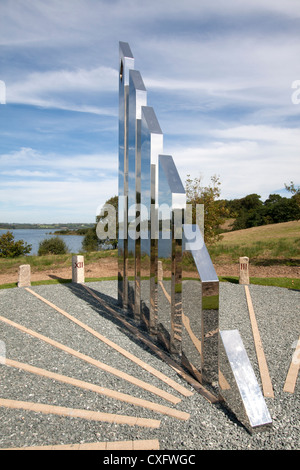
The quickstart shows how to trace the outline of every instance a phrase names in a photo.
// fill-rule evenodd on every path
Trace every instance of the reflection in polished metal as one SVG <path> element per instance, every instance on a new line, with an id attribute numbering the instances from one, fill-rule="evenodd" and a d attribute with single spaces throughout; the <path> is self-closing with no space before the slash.
<path id="1" fill-rule="evenodd" d="M 226 404 L 233 412 L 244 426 L 251 432 L 259 430 L 260 432 L 264 428 L 271 425 L 272 421 L 263 396 L 239 333 L 236 329 L 235 330 L 220 331 L 220 370 L 222 373 L 222 381 L 220 385 L 220 394 Z"/>
<path id="2" fill-rule="evenodd" d="M 140 73 L 134 69 L 134 59 L 128 43 L 120 42 L 119 113 L 119 154 L 118 243 L 118 300 L 122 308 L 147 330 L 150 335 L 159 340 L 179 363 L 191 372 L 199 382 L 203 380 L 215 386 L 222 386 L 222 396 L 238 417 L 252 429 L 270 422 L 268 412 L 262 400 L 247 356 L 236 333 L 219 332 L 219 281 L 203 239 L 203 227 L 192 223 L 186 200 L 186 194 L 172 157 L 163 153 L 163 134 L 153 109 L 147 105 L 147 93 Z M 182 279 L 182 267 L 187 256 L 194 264 L 198 279 Z M 164 266 L 162 279 L 158 279 L 158 259 Z M 219 355 L 222 359 L 222 385 L 219 379 Z"/>
<path id="3" fill-rule="evenodd" d="M 161 262 L 165 261 L 171 268 L 171 278 L 167 271 L 159 283 L 158 292 L 158 311 L 159 337 L 165 346 L 171 353 L 181 357 L 182 351 L 181 339 L 182 331 L 182 229 L 185 205 L 186 205 L 186 194 L 172 157 L 168 155 L 159 155 L 158 205 L 159 236 L 158 245 L 158 257 Z M 166 292 L 170 298 L 170 302 L 165 294 Z"/>
<path id="4" fill-rule="evenodd" d="M 141 199 L 141 108 L 147 104 L 147 93 L 141 76 L 139 72 L 135 70 L 130 70 L 129 75 L 129 99 L 128 122 L 128 261 L 127 265 L 128 273 L 128 307 L 129 313 L 133 313 L 135 320 L 140 321 L 140 242 L 138 222 L 139 218 Z"/>
<path id="5" fill-rule="evenodd" d="M 156 234 L 157 230 L 157 175 L 158 155 L 162 152 L 163 144 L 163 135 L 155 114 L 153 108 L 143 106 L 141 115 L 141 202 L 140 224 L 141 248 L 140 256 L 141 262 L 141 279 L 140 288 L 141 310 L 141 319 L 143 324 L 152 335 L 157 333 L 157 285 L 156 281 L 157 275 L 157 238 Z"/>
<path id="6" fill-rule="evenodd" d="M 128 106 L 129 84 L 129 70 L 134 68 L 134 59 L 128 43 L 120 42 L 119 45 L 119 132 L 119 168 L 118 175 L 119 207 L 118 211 L 119 217 L 118 248 L 118 300 L 126 310 L 128 303 L 127 268 L 127 253 L 128 249 L 127 240 L 127 223 L 128 203 L 127 199 L 128 195 Z"/>
<path id="7" fill-rule="evenodd" d="M 183 284 L 183 311 L 185 328 L 183 342 L 183 346 L 188 364 L 196 376 L 201 373 L 204 380 L 213 383 L 218 382 L 218 347 L 219 325 L 219 280 L 203 239 L 201 232 L 198 225 L 188 225 L 184 224 L 183 230 L 184 234 L 184 256 L 189 256 L 189 251 L 199 276 L 199 280 L 185 280 Z M 200 362 L 199 351 L 201 351 L 201 360 Z M 199 339 L 196 342 L 194 338 Z"/>

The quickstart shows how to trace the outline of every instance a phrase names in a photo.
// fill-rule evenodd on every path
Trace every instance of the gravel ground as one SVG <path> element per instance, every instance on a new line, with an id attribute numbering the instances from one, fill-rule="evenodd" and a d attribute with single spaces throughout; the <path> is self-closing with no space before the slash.
<path id="1" fill-rule="evenodd" d="M 158 439 L 161 450 L 296 450 L 300 449 L 299 398 L 299 377 L 294 394 L 282 391 L 296 342 L 299 337 L 299 302 L 300 292 L 273 287 L 249 286 L 252 300 L 276 398 L 265 398 L 273 423 L 270 430 L 251 434 L 220 404 L 211 404 L 188 384 L 168 365 L 160 359 L 135 338 L 116 320 L 80 285 L 64 284 L 65 285 L 38 286 L 31 288 L 37 293 L 187 388 L 195 393 L 186 398 L 152 375 L 109 347 L 22 288 L 0 290 L 0 315 L 10 319 L 74 349 L 158 387 L 181 398 L 180 403 L 173 405 L 153 394 L 85 362 L 38 339 L 32 337 L 0 321 L 0 346 L 5 346 L 7 358 L 22 362 L 168 406 L 190 413 L 190 420 L 184 421 L 180 420 L 50 379 L 37 376 L 4 364 L 0 365 L 1 376 L 0 393 L 1 398 L 34 402 L 155 419 L 162 421 L 158 429 L 142 427 L 104 423 L 77 418 L 48 415 L 29 411 L 0 408 L 1 433 L 0 438 L 0 448 L 146 439 Z M 243 286 L 227 283 L 220 283 L 220 329 L 238 329 L 242 338 L 257 379 L 261 384 L 245 295 Z M 117 309 L 115 280 L 87 284 Z"/>

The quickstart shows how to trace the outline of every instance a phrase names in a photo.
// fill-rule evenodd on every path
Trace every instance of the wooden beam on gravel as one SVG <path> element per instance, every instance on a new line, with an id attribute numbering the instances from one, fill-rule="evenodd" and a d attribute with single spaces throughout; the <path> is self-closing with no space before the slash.
<path id="1" fill-rule="evenodd" d="M 159 404 L 139 398 L 97 385 L 53 372 L 17 361 L 6 358 L 5 363 L 7 366 L 11 367 L 40 376 L 44 377 L 86 390 L 91 391 L 110 398 L 136 406 L 147 409 L 149 409 L 154 412 L 163 414 L 172 417 L 183 420 L 189 420 L 190 414 Z"/>
<path id="2" fill-rule="evenodd" d="M 291 362 L 289 369 L 283 389 L 285 392 L 294 393 L 298 375 L 300 362 L 300 337 L 299 337 Z"/>
<path id="3" fill-rule="evenodd" d="M 156 395 L 169 401 L 173 402 L 174 396 L 165 391 L 158 388 L 148 383 L 134 377 L 109 365 L 103 363 L 91 357 L 81 353 L 58 342 L 52 339 L 40 334 L 17 323 L 4 317 L 0 316 L 0 321 L 1 321 L 20 330 L 27 334 L 32 336 L 47 343 L 92 365 L 104 371 L 116 376 L 121 379 L 133 384 Z"/>
<path id="4" fill-rule="evenodd" d="M 118 352 L 136 364 L 162 381 L 167 384 L 175 390 L 184 395 L 188 394 L 187 393 L 186 389 L 179 384 L 151 366 L 138 358 L 126 350 L 102 335 L 82 322 L 77 319 L 73 316 L 58 307 L 29 288 L 26 288 L 27 291 L 49 306 L 57 311 L 87 331 L 98 339 Z M 181 401 L 180 398 L 174 397 L 174 403 L 177 403 Z"/>
<path id="5" fill-rule="evenodd" d="M 118 313 L 86 285 L 82 285 L 101 305 L 113 315 L 113 317 L 120 321 L 124 326 L 150 349 L 159 357 L 171 367 L 180 376 L 208 401 L 211 403 L 217 403 L 221 400 L 208 390 L 200 383 L 190 375 L 177 363 L 173 360 L 157 346 L 150 340 L 144 335 L 141 332 L 138 328 L 134 326 Z M 194 393 L 187 391 L 186 397 Z"/>
<path id="6" fill-rule="evenodd" d="M 253 335 L 257 358 L 259 367 L 263 390 L 264 396 L 274 398 L 274 393 L 272 384 L 265 355 L 257 323 L 254 310 L 250 293 L 248 285 L 244 286 L 247 301 L 249 314 Z"/>
<path id="7" fill-rule="evenodd" d="M 141 418 L 116 414 L 105 413 L 101 412 L 82 409 L 76 409 L 53 405 L 13 400 L 0 398 L 0 407 L 4 407 L 8 409 L 20 409 L 33 412 L 47 414 L 51 414 L 74 418 L 78 418 L 95 421 L 107 422 L 117 424 L 123 424 L 133 426 L 137 426 L 155 428 L 160 428 L 160 421 L 146 418 Z"/>
<path id="8" fill-rule="evenodd" d="M 30 447 L 12 448 L 8 448 L 0 449 L 0 451 L 5 450 L 7 451 L 12 450 L 17 450 L 19 451 L 28 450 L 32 451 L 37 450 L 99 450 L 111 451 L 122 450 L 134 451 L 139 450 L 159 450 L 160 448 L 159 442 L 156 438 L 152 440 L 137 440 L 101 442 L 89 443 L 58 445 L 34 446 Z"/>

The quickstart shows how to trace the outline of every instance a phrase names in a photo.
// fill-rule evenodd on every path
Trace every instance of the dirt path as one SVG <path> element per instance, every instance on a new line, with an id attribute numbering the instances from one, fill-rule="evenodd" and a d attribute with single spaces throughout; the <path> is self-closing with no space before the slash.
<path id="1" fill-rule="evenodd" d="M 251 266 L 250 263 L 249 272 L 251 277 L 277 277 L 300 278 L 300 267 L 290 266 L 273 266 L 265 267 Z M 88 264 L 85 268 L 85 274 L 86 278 L 96 278 L 117 276 L 117 259 L 107 259 L 103 258 L 98 263 Z M 72 269 L 70 265 L 70 268 L 65 268 L 49 269 L 43 272 L 33 270 L 31 274 L 31 280 L 34 281 L 60 279 L 65 279 L 67 280 L 72 278 Z M 215 265 L 216 272 L 220 276 L 239 276 L 239 264 L 234 265 Z M 12 272 L 4 274 L 0 274 L 0 285 L 10 283 L 18 282 L 18 270 L 13 270 Z M 184 271 L 183 275 L 193 276 L 190 273 L 185 273 Z"/>

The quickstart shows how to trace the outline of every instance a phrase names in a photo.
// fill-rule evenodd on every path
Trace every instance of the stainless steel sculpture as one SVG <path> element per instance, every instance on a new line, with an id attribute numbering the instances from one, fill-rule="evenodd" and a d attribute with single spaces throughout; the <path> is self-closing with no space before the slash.
<path id="1" fill-rule="evenodd" d="M 147 105 L 147 93 L 140 73 L 134 69 L 134 59 L 128 43 L 120 42 L 119 115 L 119 205 L 118 236 L 118 298 L 122 308 L 183 366 L 200 382 L 204 381 L 221 390 L 220 396 L 248 428 L 261 428 L 270 421 L 263 398 L 260 394 L 251 365 L 236 333 L 219 332 L 219 281 L 198 225 L 192 225 L 186 201 L 186 194 L 172 156 L 163 154 L 163 135 L 153 108 Z M 182 279 L 182 265 L 185 256 L 191 256 L 198 274 L 198 279 Z M 158 279 L 158 261 L 166 266 L 163 276 Z M 222 365 L 224 371 L 219 372 L 219 358 Z"/>

